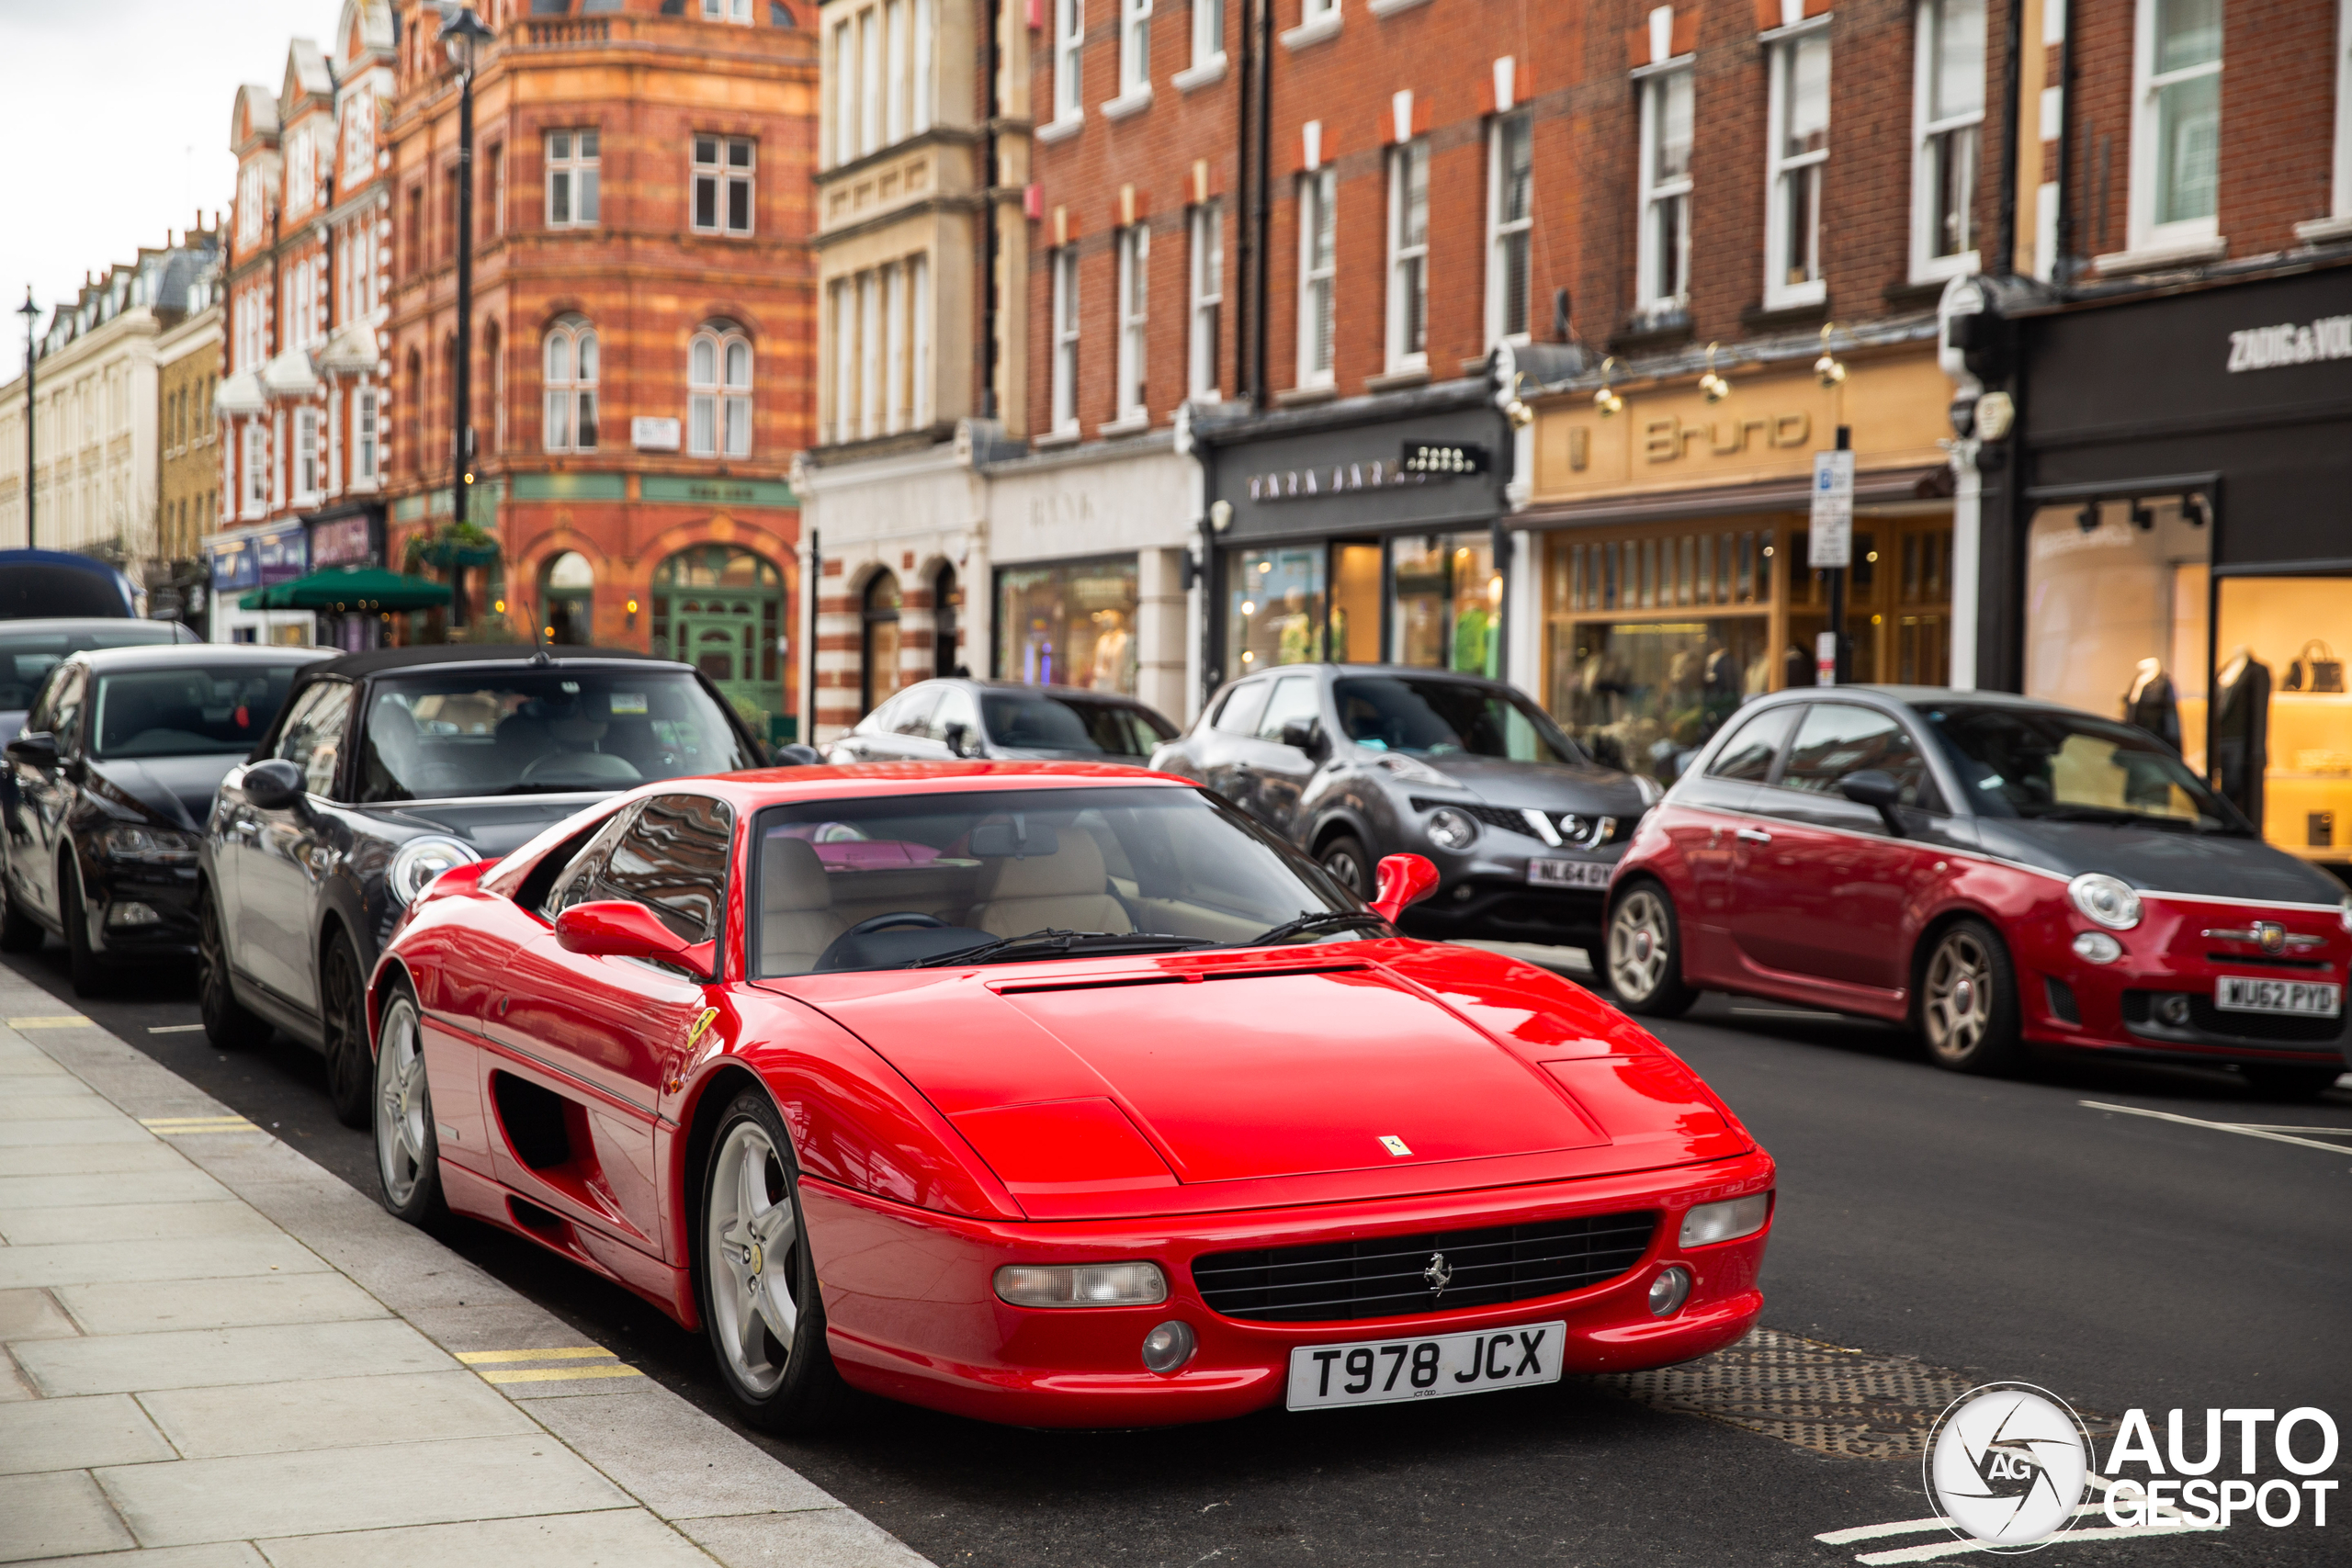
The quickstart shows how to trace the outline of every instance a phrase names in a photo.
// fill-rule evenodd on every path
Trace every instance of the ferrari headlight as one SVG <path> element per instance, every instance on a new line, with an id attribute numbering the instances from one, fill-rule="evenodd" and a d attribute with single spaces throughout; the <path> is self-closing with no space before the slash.
<path id="1" fill-rule="evenodd" d="M 454 839 L 434 836 L 410 840 L 393 855 L 387 879 L 388 890 L 397 904 L 409 905 L 440 873 L 481 858 L 471 848 Z"/>
<path id="2" fill-rule="evenodd" d="M 123 825 L 108 828 L 100 834 L 97 840 L 101 854 L 107 859 L 153 865 L 185 865 L 196 863 L 199 840 L 190 834 L 164 828 Z"/>
<path id="3" fill-rule="evenodd" d="M 2117 877 L 2102 873 L 2086 873 L 2074 878 L 2068 885 L 2069 898 L 2083 916 L 2109 930 L 2120 931 L 2134 928 L 2142 919 L 2141 900 L 2135 890 Z"/>
<path id="4" fill-rule="evenodd" d="M 1679 1246 L 1689 1248 L 1737 1239 L 1762 1230 L 1771 1210 L 1771 1193 L 1765 1192 L 1726 1201 L 1694 1206 L 1685 1215 L 1679 1235 Z"/>
<path id="5" fill-rule="evenodd" d="M 1477 822 L 1466 813 L 1452 807 L 1441 807 L 1431 813 L 1425 825 L 1427 833 L 1433 843 L 1443 849 L 1456 852 L 1465 849 L 1476 840 L 1478 831 Z"/>
<path id="6" fill-rule="evenodd" d="M 1010 1305 L 1045 1308 L 1148 1305 L 1165 1302 L 1168 1292 L 1165 1276 L 1158 1266 L 1148 1261 L 1075 1266 L 1007 1265 L 994 1273 L 995 1293 Z"/>

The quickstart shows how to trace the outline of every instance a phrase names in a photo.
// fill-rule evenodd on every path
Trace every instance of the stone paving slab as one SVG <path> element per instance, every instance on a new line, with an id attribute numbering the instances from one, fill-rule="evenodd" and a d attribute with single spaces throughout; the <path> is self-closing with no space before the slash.
<path id="1" fill-rule="evenodd" d="M 47 1396 L 264 1382 L 300 1386 L 309 1380 L 354 1375 L 450 1371 L 458 1364 L 404 1322 L 384 1319 L 78 1337 L 40 1341 L 16 1348 L 17 1359 L 37 1387 Z"/>
<path id="2" fill-rule="evenodd" d="M 0 1343 L 68 1337 L 79 1332 L 50 1292 L 32 1288 L 0 1292 Z"/>
<path id="3" fill-rule="evenodd" d="M 49 1292 L 85 1334 L 128 1334 L 156 1330 L 218 1328 L 385 1317 L 390 1315 L 384 1306 L 339 1273 L 276 1274 L 214 1280 L 186 1280 L 61 1286 Z"/>
<path id="4" fill-rule="evenodd" d="M 481 1521 L 267 1540 L 258 1543 L 273 1568 L 413 1568 L 421 1562 L 445 1568 L 710 1568 L 709 1557 L 649 1516 L 607 1513 Z"/>
<path id="5" fill-rule="evenodd" d="M 331 1448 L 350 1448 L 435 1438 L 527 1435 L 536 1430 L 532 1418 L 469 1371 L 325 1378 L 314 1381 L 195 1388 L 143 1393 L 141 1403 L 181 1456 L 212 1458 Z"/>
<path id="6" fill-rule="evenodd" d="M 678 1527 L 691 1539 L 731 1568 L 924 1568 L 928 1562 L 882 1529 L 853 1511 L 837 1508 L 825 1511 L 684 1520 Z"/>
<path id="7" fill-rule="evenodd" d="M 245 1203 L 225 1200 L 47 1207 L 11 1210 L 0 1207 L 0 1239 L 12 1246 L 83 1241 L 145 1241 L 239 1235 L 271 1235 L 277 1228 Z"/>
<path id="8" fill-rule="evenodd" d="M 663 1518 L 673 1520 L 828 1508 L 833 1501 L 825 1492 L 786 1470 L 744 1438 L 729 1431 L 695 1445 L 707 1462 L 700 1469 L 675 1466 L 673 1457 L 708 1418 L 671 1391 L 639 1379 L 629 1392 L 565 1399 L 533 1407 L 533 1416 Z"/>
<path id="9" fill-rule="evenodd" d="M 101 1242 L 0 1247 L 0 1288 L 319 1271 L 329 1268 L 323 1260 L 280 1233 L 229 1238 L 170 1239 L 132 1246 Z"/>
<path id="10" fill-rule="evenodd" d="M 168 1461 L 178 1457 L 136 1401 L 124 1393 L 74 1398 L 52 1398 L 31 1401 L 0 1425 L 0 1475 L 86 1469 L 95 1466 Z"/>
<path id="11" fill-rule="evenodd" d="M 209 1543 L 196 1547 L 154 1549 L 101 1555 L 43 1559 L 23 1564 L 21 1568 L 269 1568 L 265 1557 L 249 1542 Z"/>
<path id="12" fill-rule="evenodd" d="M 7 1529 L 0 1532 L 0 1562 L 122 1551 L 137 1544 L 87 1472 L 78 1470 L 0 1477 L 0 1518 L 9 1521 Z M 13 1418 L 15 1405 L 1 1419 Z"/>
<path id="13" fill-rule="evenodd" d="M 0 1124 L 0 1149 L 69 1145 L 120 1144 L 143 1145 L 151 1143 L 153 1134 L 119 1116 L 104 1118 Z M 0 1092 L 6 1092 L 15 1080 L 0 1078 Z"/>

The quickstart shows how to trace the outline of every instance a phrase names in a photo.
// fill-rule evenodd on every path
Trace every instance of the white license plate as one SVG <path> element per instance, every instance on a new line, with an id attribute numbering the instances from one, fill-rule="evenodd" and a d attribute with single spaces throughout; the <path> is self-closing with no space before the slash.
<path id="1" fill-rule="evenodd" d="M 1561 1377 L 1565 1322 L 1426 1337 L 1301 1347 L 1292 1351 L 1286 1407 L 1293 1410 L 1402 1402 L 1481 1393 L 1492 1390 L 1556 1382 Z"/>
<path id="2" fill-rule="evenodd" d="M 2333 1017 L 2341 1015 L 2342 987 L 2336 984 L 2282 980 L 2256 976 L 2224 976 L 2218 977 L 2215 1006 L 2223 1011 L 2277 1013 Z"/>
<path id="3" fill-rule="evenodd" d="M 1532 885 L 1588 888 L 1606 888 L 1613 867 L 1610 863 L 1577 861 L 1541 857 L 1529 859 L 1526 877 Z"/>

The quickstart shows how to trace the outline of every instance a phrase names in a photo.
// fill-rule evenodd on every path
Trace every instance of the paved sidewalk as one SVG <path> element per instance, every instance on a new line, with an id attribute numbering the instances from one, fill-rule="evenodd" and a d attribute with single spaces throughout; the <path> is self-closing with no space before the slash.
<path id="1" fill-rule="evenodd" d="M 400 1568 L 427 1561 L 438 1568 L 924 1568 L 925 1559 L 761 1450 L 273 1138 L 47 995 L 0 974 L 0 1562 L 61 1561 L 153 1568 Z"/>

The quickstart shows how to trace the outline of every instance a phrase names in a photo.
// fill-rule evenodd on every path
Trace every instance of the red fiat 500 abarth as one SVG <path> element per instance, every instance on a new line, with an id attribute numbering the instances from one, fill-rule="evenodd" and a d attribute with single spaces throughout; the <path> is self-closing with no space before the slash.
<path id="1" fill-rule="evenodd" d="M 1926 688 L 1858 687 L 1786 694 L 1751 705 L 1724 728 L 1644 823 L 1611 882 L 1606 969 L 1618 998 L 1634 1012 L 1672 1017 L 1708 987 L 1917 1023 L 1934 1061 L 1964 1072 L 2013 1066 L 2025 1042 L 2240 1067 L 2258 1087 L 2277 1094 L 2318 1094 L 2343 1071 L 2344 983 L 2352 951 L 2352 898 L 2325 873 L 2268 845 L 2167 746 L 2139 729 L 2028 698 Z"/>
<path id="2" fill-rule="evenodd" d="M 373 978 L 379 1164 L 387 1206 L 413 1220 L 439 1201 L 529 1237 L 708 1329 L 729 1387 L 752 1418 L 778 1428 L 820 1422 L 846 1385 L 979 1418 L 1039 1425 L 1126 1426 L 1461 1394 L 1686 1360 L 1736 1340 L 1756 1321 L 1775 1170 L 1738 1121 L 1674 1055 L 1610 1007 L 1549 973 L 1492 954 L 1402 939 L 1389 922 L 1435 873 L 1412 856 L 1385 863 L 1382 900 L 1368 908 L 1302 853 L 1184 780 L 1102 765 L 967 761 L 800 769 L 661 783 L 570 819 L 495 864 L 448 871 L 414 904 Z"/>

